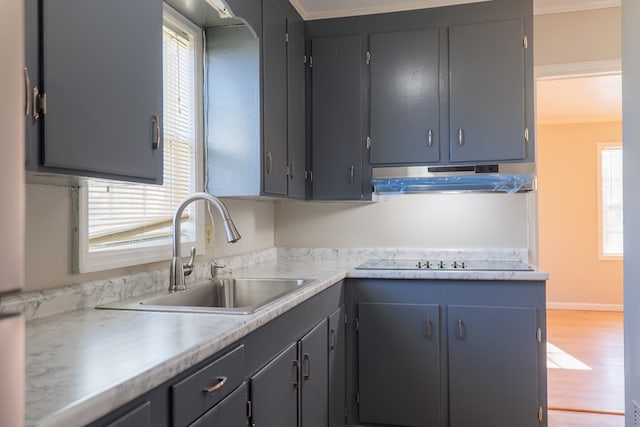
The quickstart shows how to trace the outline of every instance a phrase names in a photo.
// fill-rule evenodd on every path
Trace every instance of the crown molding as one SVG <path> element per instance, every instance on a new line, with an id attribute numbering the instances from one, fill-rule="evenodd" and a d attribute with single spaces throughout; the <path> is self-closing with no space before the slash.
<path id="1" fill-rule="evenodd" d="M 541 7 L 534 7 L 534 15 L 562 13 L 576 12 L 588 10 L 616 7 L 621 7 L 621 0 L 594 0 L 592 1 L 585 1 L 578 4 L 559 4 Z"/>
<path id="2" fill-rule="evenodd" d="M 614 59 L 610 60 L 605 60 L 585 62 L 575 63 L 556 64 L 546 65 L 538 65 L 534 67 L 534 73 L 537 80 L 570 78 L 578 76 L 597 75 L 609 75 L 620 74 L 622 69 L 621 59 Z"/>
<path id="3" fill-rule="evenodd" d="M 364 15 L 422 9 L 472 3 L 484 2 L 489 0 L 437 0 L 399 1 L 389 2 L 388 4 L 368 7 L 334 9 L 314 12 L 310 12 L 306 10 L 299 0 L 290 0 L 290 2 L 300 14 L 304 20 L 315 20 Z"/>

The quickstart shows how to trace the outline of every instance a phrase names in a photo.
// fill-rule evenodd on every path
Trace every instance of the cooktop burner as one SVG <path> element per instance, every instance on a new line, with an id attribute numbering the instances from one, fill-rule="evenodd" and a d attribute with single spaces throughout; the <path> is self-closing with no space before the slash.
<path id="1" fill-rule="evenodd" d="M 484 271 L 529 271 L 533 270 L 529 265 L 521 261 L 513 260 L 468 260 L 464 261 L 456 260 L 418 260 L 396 259 L 379 259 L 377 260 L 370 260 L 355 268 L 358 269 L 383 270 L 461 270 Z"/>

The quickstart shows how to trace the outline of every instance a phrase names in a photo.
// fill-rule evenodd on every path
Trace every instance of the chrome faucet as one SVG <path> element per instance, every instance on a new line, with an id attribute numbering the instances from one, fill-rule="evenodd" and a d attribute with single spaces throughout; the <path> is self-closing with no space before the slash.
<path id="1" fill-rule="evenodd" d="M 180 223 L 182 214 L 187 205 L 196 200 L 204 200 L 217 208 L 222 217 L 228 243 L 233 243 L 240 239 L 241 237 L 234 224 L 225 205 L 216 197 L 210 194 L 203 192 L 197 192 L 183 199 L 176 209 L 173 219 L 173 255 L 170 267 L 170 278 L 169 293 L 186 289 L 185 281 L 185 277 L 191 274 L 193 270 L 193 264 L 195 257 L 195 248 L 191 248 L 191 256 L 189 262 L 184 264 L 181 255 L 181 246 Z"/>

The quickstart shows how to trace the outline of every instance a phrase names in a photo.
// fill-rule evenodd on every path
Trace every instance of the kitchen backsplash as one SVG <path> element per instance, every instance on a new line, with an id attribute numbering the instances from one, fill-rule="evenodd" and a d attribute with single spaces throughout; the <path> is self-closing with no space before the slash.
<path id="1" fill-rule="evenodd" d="M 28 321 L 74 310 L 93 307 L 131 297 L 163 290 L 167 287 L 168 268 L 162 268 L 157 270 L 89 282 L 53 289 L 10 295 L 0 299 L 0 312 L 22 312 Z M 289 247 L 273 248 L 220 258 L 218 262 L 225 265 L 222 275 L 233 274 L 234 270 L 244 266 L 281 259 L 285 260 L 292 259 L 304 260 L 313 263 L 321 263 L 325 262 L 338 263 L 342 268 L 349 269 L 369 259 L 413 259 L 450 260 L 462 259 L 477 260 L 517 260 L 528 261 L 528 249 L 440 249 L 418 248 L 309 248 Z M 210 261 L 197 262 L 194 274 L 186 279 L 188 284 L 210 278 Z"/>

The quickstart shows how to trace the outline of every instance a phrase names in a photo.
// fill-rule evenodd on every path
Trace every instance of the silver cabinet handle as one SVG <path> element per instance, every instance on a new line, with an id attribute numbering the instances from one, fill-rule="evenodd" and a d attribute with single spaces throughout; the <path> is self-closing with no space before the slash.
<path id="1" fill-rule="evenodd" d="M 24 67 L 23 73 L 24 71 L 25 87 L 25 116 L 29 116 L 30 115 L 31 105 L 31 96 L 30 91 L 31 85 L 29 73 L 27 67 Z"/>
<path id="2" fill-rule="evenodd" d="M 300 371 L 300 366 L 297 360 L 295 360 L 293 361 L 293 365 L 295 372 L 295 381 L 291 384 L 293 385 L 293 389 L 297 389 L 299 387 Z"/>
<path id="3" fill-rule="evenodd" d="M 331 329 L 330 332 L 330 341 L 329 350 L 332 351 L 336 349 L 336 334 L 335 329 Z"/>
<path id="4" fill-rule="evenodd" d="M 462 320 L 458 320 L 458 325 L 457 338 L 462 340 L 463 338 L 464 340 L 464 323 Z"/>
<path id="5" fill-rule="evenodd" d="M 432 323 L 430 319 L 428 318 L 427 317 L 426 323 L 425 334 L 426 338 L 431 339 L 432 337 Z"/>
<path id="6" fill-rule="evenodd" d="M 295 171 L 295 161 L 293 161 L 292 160 L 291 165 L 289 172 L 289 177 L 292 181 L 294 179 Z"/>
<path id="7" fill-rule="evenodd" d="M 434 130 L 430 129 L 428 131 L 428 146 L 431 147 L 433 146 L 433 131 Z"/>
<path id="8" fill-rule="evenodd" d="M 266 172 L 267 174 L 271 174 L 272 166 L 272 156 L 271 152 L 268 152 L 267 155 L 267 168 Z"/>
<path id="9" fill-rule="evenodd" d="M 458 144 L 461 148 L 463 146 L 465 141 L 464 140 L 464 130 L 461 128 L 459 128 L 458 133 Z"/>
<path id="10" fill-rule="evenodd" d="M 35 120 L 39 120 L 40 114 L 38 110 L 38 102 L 37 102 L 40 97 L 40 93 L 39 88 L 35 86 L 32 91 L 33 107 L 33 111 L 32 116 Z"/>
<path id="11" fill-rule="evenodd" d="M 355 181 L 355 169 L 354 165 L 351 165 L 349 169 L 349 181 L 352 185 Z"/>
<path id="12" fill-rule="evenodd" d="M 306 369 L 303 375 L 303 379 L 306 381 L 310 380 L 311 368 L 310 358 L 309 354 L 304 354 L 303 359 L 303 363 L 306 367 Z"/>
<path id="13" fill-rule="evenodd" d="M 154 124 L 155 133 L 155 137 L 153 138 L 152 145 L 152 149 L 155 150 L 159 149 L 160 145 L 161 132 L 160 131 L 160 121 L 158 116 L 157 115 L 153 115 L 151 119 L 153 124 Z"/>
<path id="14" fill-rule="evenodd" d="M 217 391 L 223 387 L 226 382 L 228 378 L 226 377 L 218 377 L 217 379 L 217 383 L 211 386 L 203 388 L 203 392 L 208 393 L 212 393 Z"/>

